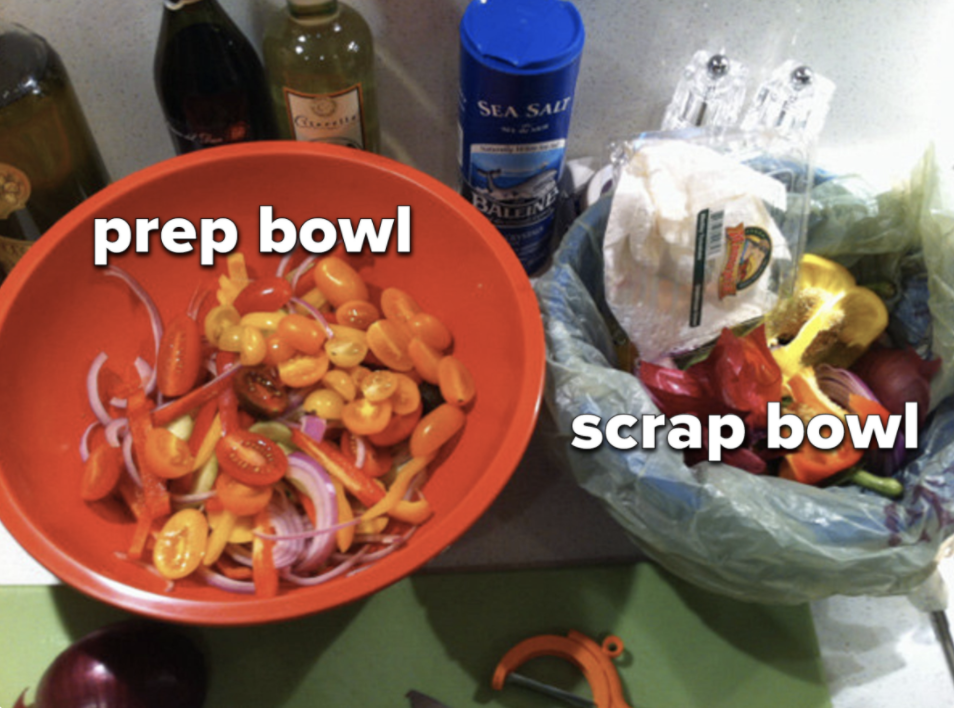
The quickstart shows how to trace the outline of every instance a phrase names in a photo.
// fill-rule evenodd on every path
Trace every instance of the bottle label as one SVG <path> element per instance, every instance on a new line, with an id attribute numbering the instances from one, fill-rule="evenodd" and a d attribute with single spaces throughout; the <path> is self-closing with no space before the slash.
<path id="1" fill-rule="evenodd" d="M 0 271 L 8 273 L 13 267 L 23 256 L 31 245 L 31 242 L 0 236 Z"/>
<path id="2" fill-rule="evenodd" d="M 362 91 L 360 84 L 339 92 L 328 94 L 311 94 L 296 92 L 288 88 L 284 89 L 286 108 L 292 131 L 296 140 L 303 141 L 332 143 L 362 149 L 365 145 Z"/>
<path id="3" fill-rule="evenodd" d="M 21 170 L 8 164 L 0 163 L 0 219 L 6 219 L 14 212 L 25 207 L 31 193 L 31 185 L 29 179 Z"/>

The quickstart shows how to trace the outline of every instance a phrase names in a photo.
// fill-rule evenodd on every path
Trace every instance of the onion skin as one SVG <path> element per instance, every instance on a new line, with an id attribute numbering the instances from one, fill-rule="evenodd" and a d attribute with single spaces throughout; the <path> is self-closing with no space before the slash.
<path id="1" fill-rule="evenodd" d="M 99 629 L 80 639 L 58 655 L 41 678 L 32 708 L 201 708 L 205 701 L 207 689 L 207 675 L 204 657 L 192 641 L 171 626 L 140 620 L 130 620 Z M 27 708 L 22 694 L 14 708 Z"/>

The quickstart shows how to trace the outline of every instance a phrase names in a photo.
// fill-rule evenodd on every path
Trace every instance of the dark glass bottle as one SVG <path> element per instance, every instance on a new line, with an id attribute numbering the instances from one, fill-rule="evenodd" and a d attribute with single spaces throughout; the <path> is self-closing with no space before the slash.
<path id="1" fill-rule="evenodd" d="M 61 58 L 42 37 L 19 25 L 0 23 L 0 272 L 8 272 L 30 246 L 61 217 L 85 199 L 108 184 L 110 179 Z"/>
<path id="2" fill-rule="evenodd" d="M 176 152 L 180 154 L 221 144 L 275 138 L 276 134 L 263 67 L 255 49 L 216 0 L 166 0 L 154 65 L 156 88 Z"/>

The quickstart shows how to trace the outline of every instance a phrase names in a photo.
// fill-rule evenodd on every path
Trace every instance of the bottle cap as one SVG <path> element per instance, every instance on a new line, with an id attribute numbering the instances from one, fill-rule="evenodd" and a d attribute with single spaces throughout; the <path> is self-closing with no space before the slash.
<path id="1" fill-rule="evenodd" d="M 665 113 L 662 125 L 662 130 L 677 130 L 685 128 L 708 126 L 730 127 L 736 124 L 741 112 L 746 93 L 748 70 L 743 64 L 720 52 L 715 54 L 701 49 L 695 53 L 684 71 Z"/>
<path id="2" fill-rule="evenodd" d="M 585 33 L 582 20 L 576 7 L 566 0 L 472 0 L 462 19 L 460 29 L 461 40 L 465 50 L 489 65 L 502 71 L 517 73 L 540 73 L 559 69 L 575 61 L 582 51 Z"/>

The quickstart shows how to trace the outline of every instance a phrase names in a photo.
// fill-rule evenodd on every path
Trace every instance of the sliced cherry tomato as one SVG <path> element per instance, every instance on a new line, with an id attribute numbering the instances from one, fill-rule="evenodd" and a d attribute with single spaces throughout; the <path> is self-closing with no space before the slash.
<path id="1" fill-rule="evenodd" d="M 446 402 L 461 407 L 466 406 L 474 397 L 476 390 L 472 375 L 462 361 L 455 356 L 449 355 L 442 358 L 438 367 L 439 386 L 443 397 Z"/>
<path id="2" fill-rule="evenodd" d="M 423 406 L 418 398 L 418 407 L 410 413 L 399 415 L 392 415 L 390 422 L 381 432 L 367 436 L 369 440 L 376 446 L 387 447 L 403 441 L 410 437 L 421 419 L 423 411 Z"/>
<path id="3" fill-rule="evenodd" d="M 335 256 L 328 256 L 318 261 L 313 271 L 316 286 L 332 305 L 336 308 L 351 300 L 369 300 L 369 295 L 367 287 L 360 275 L 349 263 Z"/>
<path id="4" fill-rule="evenodd" d="M 209 343 L 217 346 L 226 329 L 239 325 L 241 317 L 238 311 L 231 305 L 217 305 L 210 310 L 203 319 L 205 336 Z"/>
<path id="5" fill-rule="evenodd" d="M 404 291 L 394 287 L 389 287 L 382 291 L 380 302 L 382 312 L 386 318 L 402 323 L 406 324 L 417 314 L 422 311 L 421 307 L 414 299 L 414 298 Z"/>
<path id="6" fill-rule="evenodd" d="M 392 458 L 390 454 L 373 444 L 369 439 L 363 438 L 364 452 L 364 462 L 361 470 L 371 477 L 380 477 L 390 471 L 392 464 Z M 346 429 L 342 434 L 339 444 L 343 454 L 349 459 L 356 463 L 358 456 L 358 437 Z"/>
<path id="7" fill-rule="evenodd" d="M 293 293 L 290 282 L 284 278 L 273 276 L 256 279 L 245 286 L 235 299 L 233 305 L 238 312 L 243 315 L 251 312 L 274 311 L 284 307 L 292 297 Z"/>
<path id="8" fill-rule="evenodd" d="M 445 351 L 452 343 L 453 339 L 450 330 L 435 316 L 429 313 L 421 312 L 411 317 L 408 323 L 412 335 L 419 338 L 433 348 L 439 351 Z"/>
<path id="9" fill-rule="evenodd" d="M 241 407 L 253 414 L 271 418 L 281 415 L 288 408 L 289 400 L 285 387 L 270 368 L 263 367 L 243 368 L 234 377 L 234 389 Z"/>
<path id="10" fill-rule="evenodd" d="M 201 334 L 195 320 L 183 313 L 174 318 L 165 329 L 161 338 L 157 358 L 157 384 L 161 392 L 167 397 L 178 397 L 190 391 L 195 385 L 202 367 L 202 347 Z"/>
<path id="11" fill-rule="evenodd" d="M 251 486 L 263 486 L 272 484 L 282 479 L 287 470 L 288 462 L 284 451 L 274 442 L 262 436 L 240 429 L 229 432 L 216 444 L 216 455 L 223 470 L 238 481 Z"/>
<path id="12" fill-rule="evenodd" d="M 317 355 L 300 354 L 295 356 L 279 365 L 278 370 L 280 380 L 286 385 L 293 388 L 304 388 L 319 382 L 329 369 L 330 362 L 327 354 L 322 352 Z"/>
<path id="13" fill-rule="evenodd" d="M 347 326 L 362 330 L 366 330 L 375 321 L 381 318 L 380 311 L 370 302 L 362 300 L 352 300 L 344 303 L 336 309 L 335 316 L 338 323 Z"/>
<path id="14" fill-rule="evenodd" d="M 166 428 L 157 427 L 150 430 L 146 435 L 143 461 L 147 469 L 159 477 L 166 479 L 172 479 L 184 476 L 193 470 L 195 460 L 186 441 L 180 438 Z"/>
<path id="15" fill-rule="evenodd" d="M 324 328 L 312 318 L 296 313 L 292 313 L 283 318 L 278 325 L 277 333 L 280 338 L 296 350 L 311 355 L 318 354 L 322 349 L 327 338 Z"/>
<path id="16" fill-rule="evenodd" d="M 408 375 L 400 373 L 393 374 L 397 380 L 397 389 L 391 398 L 392 408 L 394 414 L 399 415 L 405 415 L 413 412 L 421 406 L 422 399 L 420 389 L 418 383 Z"/>
<path id="17" fill-rule="evenodd" d="M 392 397 L 398 391 L 398 380 L 396 374 L 388 370 L 382 370 L 373 371 L 361 381 L 360 388 L 364 397 L 373 402 L 379 402 Z"/>
<path id="18" fill-rule="evenodd" d="M 448 403 L 443 403 L 421 419 L 411 435 L 410 444 L 410 452 L 413 457 L 425 457 L 435 453 L 463 427 L 465 419 L 465 415 L 461 409 Z"/>
<path id="19" fill-rule="evenodd" d="M 105 442 L 92 450 L 84 466 L 81 488 L 81 498 L 87 501 L 94 501 L 102 499 L 109 495 L 116 487 L 122 474 L 124 463 L 121 448 L 114 448 Z"/>
<path id="20" fill-rule="evenodd" d="M 166 578 L 174 580 L 186 577 L 198 568 L 202 561 L 209 531 L 207 519 L 201 511 L 189 508 L 178 511 L 168 519 L 157 536 L 153 553 L 153 561 L 157 570 Z"/>
<path id="21" fill-rule="evenodd" d="M 351 401 L 357 396 L 357 385 L 351 375 L 347 372 L 340 369 L 332 369 L 326 373 L 322 380 L 324 386 L 338 393 L 344 401 Z"/>
<path id="22" fill-rule="evenodd" d="M 359 365 L 364 359 L 368 352 L 367 334 L 361 330 L 336 324 L 331 326 L 333 336 L 328 339 L 324 345 L 324 349 L 332 363 L 339 367 L 349 368 Z"/>
<path id="23" fill-rule="evenodd" d="M 377 321 L 370 326 L 367 332 L 367 343 L 370 350 L 384 365 L 396 371 L 408 371 L 414 368 L 414 363 L 407 350 L 411 340 L 408 330 L 401 325 L 389 319 L 383 319 Z"/>
<path id="24" fill-rule="evenodd" d="M 238 481 L 228 474 L 217 475 L 214 487 L 217 493 L 217 499 L 222 508 L 238 517 L 242 517 L 254 515 L 266 507 L 270 501 L 273 491 L 272 486 L 250 486 Z"/>
<path id="25" fill-rule="evenodd" d="M 373 402 L 365 398 L 360 398 L 346 404 L 342 410 L 341 419 L 346 428 L 356 435 L 369 435 L 380 432 L 386 428 L 392 416 L 392 407 L 390 401 Z"/>

